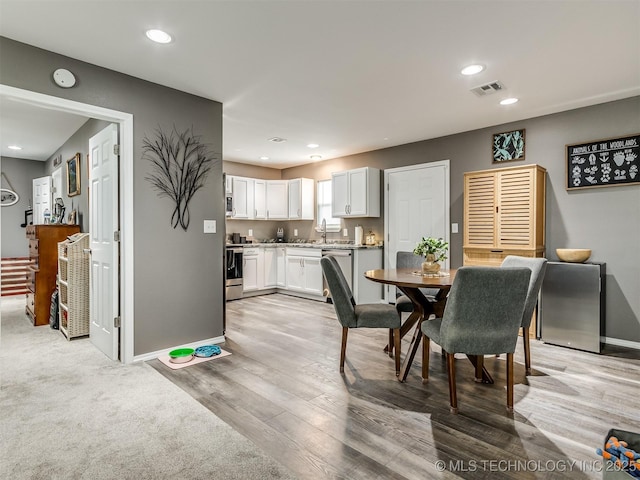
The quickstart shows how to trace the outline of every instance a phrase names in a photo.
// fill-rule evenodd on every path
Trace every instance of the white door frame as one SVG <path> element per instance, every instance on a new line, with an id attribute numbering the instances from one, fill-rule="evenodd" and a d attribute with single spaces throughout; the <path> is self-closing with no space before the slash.
<path id="1" fill-rule="evenodd" d="M 445 231 L 445 236 L 444 240 L 450 244 L 450 206 L 451 202 L 450 195 L 450 159 L 436 161 L 384 170 L 384 224 L 384 234 L 385 244 L 389 239 L 389 196 L 387 193 L 389 190 L 389 175 L 393 173 L 443 166 L 445 169 L 446 174 L 445 191 L 445 210 L 444 214 L 445 224 L 449 226 Z M 384 248 L 384 268 L 390 268 L 390 263 L 389 248 Z M 389 288 L 385 288 L 385 295 L 386 302 L 390 302 L 389 293 Z"/>
<path id="2" fill-rule="evenodd" d="M 122 326 L 120 333 L 121 342 L 120 351 L 120 360 L 124 363 L 132 363 L 134 359 L 134 286 L 133 279 L 134 262 L 133 253 L 134 217 L 133 208 L 124 208 L 133 204 L 133 114 L 114 110 L 26 90 L 0 84 L 0 95 L 41 107 L 89 117 L 112 122 L 119 125 L 121 150 L 119 172 L 120 184 L 119 201 L 121 206 L 119 216 L 121 231 L 121 248 L 120 307 Z"/>

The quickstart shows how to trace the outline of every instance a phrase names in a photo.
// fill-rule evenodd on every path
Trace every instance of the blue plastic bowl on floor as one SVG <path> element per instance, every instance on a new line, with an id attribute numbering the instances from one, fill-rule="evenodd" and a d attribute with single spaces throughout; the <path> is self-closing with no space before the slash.
<path id="1" fill-rule="evenodd" d="M 195 349 L 195 357 L 202 357 L 206 358 L 221 354 L 221 348 L 216 345 L 206 345 L 204 346 L 200 346 Z"/>

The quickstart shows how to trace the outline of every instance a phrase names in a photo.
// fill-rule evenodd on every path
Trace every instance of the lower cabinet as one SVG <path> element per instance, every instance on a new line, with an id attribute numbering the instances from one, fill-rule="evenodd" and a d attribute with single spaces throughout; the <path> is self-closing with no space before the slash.
<path id="1" fill-rule="evenodd" d="M 276 253 L 277 253 L 275 248 L 263 248 L 263 267 L 264 288 L 275 288 L 277 285 L 277 270 Z"/>
<path id="2" fill-rule="evenodd" d="M 286 288 L 286 261 L 285 263 L 286 255 L 286 247 L 276 247 L 276 271 L 277 269 L 276 277 L 276 281 L 277 287 L 282 288 Z"/>
<path id="3" fill-rule="evenodd" d="M 303 248 L 286 248 L 286 288 L 293 291 L 303 292 L 312 295 L 322 296 L 323 288 L 323 280 L 322 271 L 320 263 L 321 255 L 321 250 L 317 249 Z"/>
<path id="4" fill-rule="evenodd" d="M 264 282 L 263 270 L 262 266 L 263 262 L 264 249 L 258 248 L 245 248 L 243 252 L 243 291 L 247 292 L 261 289 Z"/>

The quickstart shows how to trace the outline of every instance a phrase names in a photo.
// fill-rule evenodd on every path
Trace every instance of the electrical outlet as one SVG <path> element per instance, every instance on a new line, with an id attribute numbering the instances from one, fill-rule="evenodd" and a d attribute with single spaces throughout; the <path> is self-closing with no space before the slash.
<path id="1" fill-rule="evenodd" d="M 297 237 L 298 235 L 298 230 L 296 229 L 294 229 L 294 237 Z"/>
<path id="2" fill-rule="evenodd" d="M 251 237 L 253 236 L 253 231 L 252 229 L 248 229 L 248 236 Z"/>
<path id="3" fill-rule="evenodd" d="M 451 228 L 451 233 L 458 233 L 458 223 L 452 223 Z"/>
<path id="4" fill-rule="evenodd" d="M 348 229 L 346 228 L 344 229 L 343 230 L 343 235 L 344 237 L 348 237 Z"/>
<path id="5" fill-rule="evenodd" d="M 216 220 L 204 220 L 204 233 L 216 233 Z"/>

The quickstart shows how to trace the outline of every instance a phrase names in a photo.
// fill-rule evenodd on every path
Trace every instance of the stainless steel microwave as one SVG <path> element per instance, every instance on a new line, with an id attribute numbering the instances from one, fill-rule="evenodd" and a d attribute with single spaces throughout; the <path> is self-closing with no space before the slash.
<path id="1" fill-rule="evenodd" d="M 225 208 L 226 216 L 228 217 L 232 216 L 233 210 L 233 200 L 232 196 L 226 196 L 225 202 L 226 206 Z"/>

